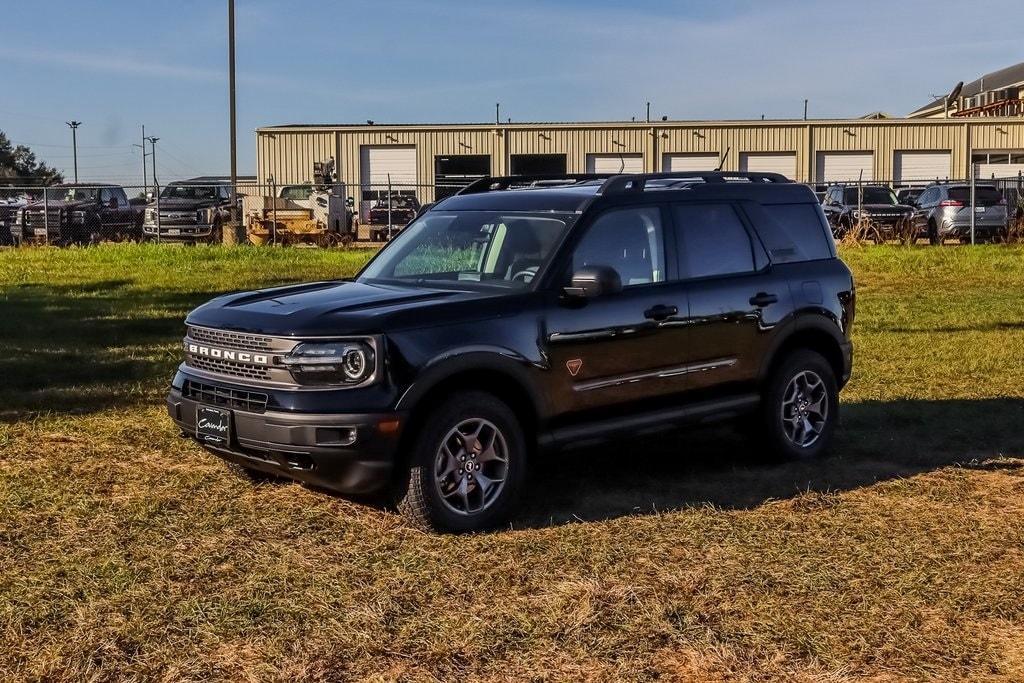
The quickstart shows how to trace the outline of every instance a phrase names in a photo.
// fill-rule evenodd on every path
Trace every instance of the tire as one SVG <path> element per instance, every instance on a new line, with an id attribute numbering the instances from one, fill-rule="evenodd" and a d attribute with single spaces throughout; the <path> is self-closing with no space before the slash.
<path id="1" fill-rule="evenodd" d="M 808 460 L 820 457 L 829 448 L 839 416 L 838 387 L 833 369 L 822 355 L 807 349 L 800 349 L 791 353 L 773 373 L 764 387 L 759 418 L 759 443 L 768 448 L 772 456 L 786 460 Z M 800 424 L 794 411 L 805 411 L 804 423 Z M 801 434 L 807 434 L 807 424 L 812 426 L 814 433 L 801 439 Z M 800 402 L 801 394 L 805 402 Z"/>
<path id="2" fill-rule="evenodd" d="M 489 393 L 471 391 L 455 395 L 428 414 L 413 437 L 411 460 L 396 489 L 397 507 L 412 526 L 428 531 L 463 533 L 492 528 L 506 521 L 514 510 L 525 478 L 527 462 L 526 440 L 519 418 L 505 403 Z M 490 481 L 485 488 L 481 483 L 481 476 Z"/>
<path id="3" fill-rule="evenodd" d="M 214 224 L 211 231 L 210 240 L 210 245 L 223 245 L 223 228 L 220 220 L 218 218 Z"/>
<path id="4" fill-rule="evenodd" d="M 929 222 L 928 227 L 928 234 L 929 244 L 933 246 L 942 246 L 942 241 L 938 234 L 938 230 L 936 224 L 933 222 Z"/>

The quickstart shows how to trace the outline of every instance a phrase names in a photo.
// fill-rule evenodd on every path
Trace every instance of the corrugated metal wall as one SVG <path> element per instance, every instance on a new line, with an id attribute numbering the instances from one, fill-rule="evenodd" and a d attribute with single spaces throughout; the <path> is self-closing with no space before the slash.
<path id="1" fill-rule="evenodd" d="M 730 149 L 724 168 L 738 171 L 743 152 L 794 152 L 797 156 L 797 181 L 814 181 L 816 154 L 825 151 L 870 151 L 874 153 L 874 178 L 892 179 L 895 152 L 910 150 L 951 150 L 950 178 L 966 179 L 971 149 L 1002 150 L 1024 150 L 1024 123 L 1018 119 L 917 119 L 877 121 L 693 122 L 665 122 L 610 124 L 542 124 L 308 128 L 268 128 L 257 131 L 257 161 L 260 182 L 273 175 L 278 184 L 305 182 L 310 179 L 313 162 L 335 156 L 340 180 L 353 185 L 360 183 L 360 149 L 367 145 L 414 145 L 417 150 L 418 184 L 433 184 L 435 156 L 467 154 L 490 154 L 492 175 L 506 174 L 510 154 L 566 154 L 568 172 L 585 172 L 587 153 L 641 153 L 646 171 L 660 171 L 664 153 L 722 153 Z M 421 199 L 431 202 L 433 193 L 423 192 Z"/>

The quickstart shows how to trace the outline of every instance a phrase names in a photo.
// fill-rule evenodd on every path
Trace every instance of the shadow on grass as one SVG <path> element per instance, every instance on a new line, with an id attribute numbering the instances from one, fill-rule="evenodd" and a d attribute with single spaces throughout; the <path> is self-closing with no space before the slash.
<path id="1" fill-rule="evenodd" d="M 0 419 L 15 420 L 30 412 L 84 413 L 137 402 L 139 395 L 166 384 L 179 360 L 178 341 L 184 333 L 183 318 L 190 309 L 217 294 L 213 292 L 154 291 L 130 286 L 127 280 L 106 280 L 82 286 L 26 285 L 8 287 L 1 293 L 3 314 L 0 318 Z"/>
<path id="2" fill-rule="evenodd" d="M 810 462 L 760 463 L 756 446 L 741 438 L 732 426 L 722 425 L 650 440 L 640 440 L 556 455 L 536 463 L 516 527 L 537 527 L 579 520 L 597 520 L 697 506 L 710 505 L 727 509 L 748 509 L 773 499 L 786 499 L 809 491 L 827 493 L 849 490 L 958 464 L 971 467 L 1018 466 L 992 459 L 1000 455 L 1024 457 L 1024 399 L 992 399 L 984 400 L 910 400 L 843 404 L 841 429 L 837 432 L 831 456 Z"/>

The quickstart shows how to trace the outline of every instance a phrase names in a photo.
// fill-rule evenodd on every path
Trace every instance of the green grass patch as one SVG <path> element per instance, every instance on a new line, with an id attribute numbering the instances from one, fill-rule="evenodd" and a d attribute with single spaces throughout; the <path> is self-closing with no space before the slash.
<path id="1" fill-rule="evenodd" d="M 855 375 L 843 395 L 843 420 L 834 454 L 820 462 L 765 465 L 726 427 L 580 452 L 537 464 L 523 513 L 508 530 L 468 537 L 435 537 L 409 530 L 393 513 L 291 484 L 252 485 L 199 448 L 178 438 L 160 403 L 177 362 L 185 312 L 217 293 L 293 282 L 351 276 L 367 260 L 365 251 L 112 245 L 88 249 L 27 249 L 0 252 L 0 680 L 596 680 L 1024 680 L 1024 454 L 1024 251 L 1021 247 L 849 248 L 842 253 L 858 280 Z"/>

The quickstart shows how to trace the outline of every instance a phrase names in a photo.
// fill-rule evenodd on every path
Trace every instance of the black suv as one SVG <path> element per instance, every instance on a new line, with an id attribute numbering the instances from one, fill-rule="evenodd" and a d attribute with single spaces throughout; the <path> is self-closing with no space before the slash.
<path id="1" fill-rule="evenodd" d="M 851 273 L 841 260 L 812 190 L 775 174 L 703 173 L 562 177 L 562 186 L 525 187 L 537 178 L 485 178 L 429 208 L 377 254 L 353 280 L 310 283 L 219 297 L 189 313 L 183 362 L 173 380 L 166 407 L 183 434 L 251 472 L 282 475 L 347 494 L 365 494 L 391 486 L 400 507 L 418 526 L 461 532 L 492 526 L 508 518 L 521 491 L 528 463 L 558 449 L 719 418 L 742 417 L 762 448 L 787 457 L 814 457 L 826 450 L 838 418 L 838 393 L 850 377 L 855 296 Z"/>
<path id="2" fill-rule="evenodd" d="M 829 186 L 822 201 L 823 209 L 836 237 L 841 238 L 859 221 L 868 221 L 878 230 L 872 237 L 884 239 L 895 237 L 897 229 L 901 222 L 910 220 L 913 210 L 912 206 L 900 203 L 892 189 L 886 185 L 864 185 L 851 184 Z"/>

